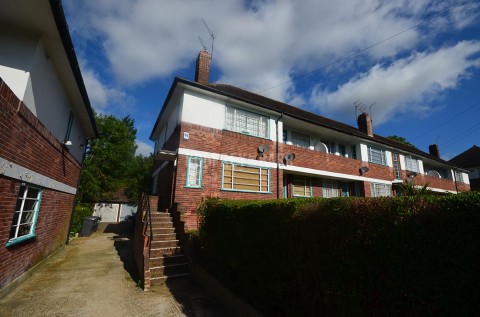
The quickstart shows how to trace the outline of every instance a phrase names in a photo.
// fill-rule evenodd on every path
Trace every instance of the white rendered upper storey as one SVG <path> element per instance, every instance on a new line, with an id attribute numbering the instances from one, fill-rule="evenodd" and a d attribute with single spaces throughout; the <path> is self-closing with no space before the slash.
<path id="1" fill-rule="evenodd" d="M 433 158 L 429 155 L 422 156 L 420 151 L 412 152 L 379 141 L 372 137 L 357 135 L 305 121 L 298 118 L 272 109 L 268 109 L 242 100 L 236 99 L 207 90 L 183 80 L 176 80 L 152 132 L 151 140 L 155 142 L 155 153 L 162 149 L 180 122 L 190 123 L 221 130 L 227 130 L 275 141 L 301 147 L 371 163 L 378 164 L 413 173 L 426 174 L 436 177 L 459 181 L 468 185 L 468 177 L 465 171 L 456 168 L 442 160 Z M 253 123 L 248 127 L 235 124 L 235 116 L 246 117 Z M 401 181 L 400 174 L 391 181 Z"/>
<path id="2" fill-rule="evenodd" d="M 60 1 L 36 0 L 20 0 L 14 1 L 0 0 L 0 76 L 13 92 L 54 136 L 61 142 L 71 141 L 72 145 L 69 150 L 77 160 L 81 161 L 83 149 L 80 145 L 85 144 L 87 138 L 95 137 L 97 133 L 92 111 L 80 72 Z"/>

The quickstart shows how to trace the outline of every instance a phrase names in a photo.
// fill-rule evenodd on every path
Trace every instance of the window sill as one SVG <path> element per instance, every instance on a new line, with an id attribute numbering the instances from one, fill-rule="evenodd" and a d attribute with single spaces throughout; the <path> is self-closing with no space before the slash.
<path id="1" fill-rule="evenodd" d="M 221 191 L 234 192 L 240 192 L 249 193 L 266 194 L 272 194 L 272 192 L 270 191 L 266 192 L 258 191 L 240 190 L 230 189 L 223 189 L 222 187 Z"/>
<path id="2" fill-rule="evenodd" d="M 24 242 L 28 240 L 34 239 L 35 238 L 35 234 L 30 234 L 17 238 L 11 239 L 6 243 L 6 247 L 8 247 L 19 244 L 20 243 Z"/>

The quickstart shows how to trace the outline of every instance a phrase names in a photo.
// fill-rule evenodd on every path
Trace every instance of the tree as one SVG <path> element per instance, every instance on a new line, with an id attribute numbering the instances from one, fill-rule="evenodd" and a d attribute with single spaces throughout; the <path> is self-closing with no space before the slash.
<path id="1" fill-rule="evenodd" d="M 127 195 L 131 201 L 137 201 L 143 191 L 150 187 L 151 179 L 151 175 L 153 164 L 153 154 L 151 154 L 148 157 L 141 155 L 134 157 L 133 165 L 130 170 L 131 176 L 130 174 L 128 178 L 127 191 Z"/>
<path id="2" fill-rule="evenodd" d="M 131 182 L 129 178 L 136 174 L 131 171 L 132 166 L 136 166 L 135 161 L 135 153 L 137 146 L 135 145 L 136 133 L 134 126 L 134 120 L 128 116 L 121 120 L 111 115 L 99 115 L 95 114 L 96 122 L 99 133 L 99 138 L 91 140 L 87 151 L 79 189 L 79 200 L 85 202 L 91 202 L 111 198 L 114 191 L 129 184 Z"/>
<path id="3" fill-rule="evenodd" d="M 414 148 L 417 149 L 417 147 L 408 141 L 407 142 L 406 138 L 395 135 L 389 135 L 391 136 L 387 136 L 387 138 L 409 146 Z"/>

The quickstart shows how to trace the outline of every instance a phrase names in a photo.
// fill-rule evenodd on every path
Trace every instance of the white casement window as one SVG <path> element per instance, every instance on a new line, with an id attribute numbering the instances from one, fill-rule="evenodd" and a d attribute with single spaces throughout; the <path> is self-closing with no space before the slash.
<path id="1" fill-rule="evenodd" d="M 391 186 L 386 184 L 375 183 L 371 183 L 371 196 L 374 197 L 384 197 L 391 196 Z"/>
<path id="2" fill-rule="evenodd" d="M 29 238 L 34 237 L 36 220 L 37 218 L 41 200 L 42 190 L 38 188 L 23 184 L 22 183 L 18 196 L 13 219 L 8 242 L 7 241 L 7 246 L 24 240 Z"/>
<path id="3" fill-rule="evenodd" d="M 356 145 L 351 145 L 351 149 L 352 159 L 357 159 L 357 152 Z"/>
<path id="4" fill-rule="evenodd" d="M 188 187 L 200 188 L 202 185 L 202 176 L 203 160 L 202 158 L 194 157 L 189 157 L 187 170 L 186 185 Z"/>
<path id="5" fill-rule="evenodd" d="M 295 176 L 293 180 L 292 187 L 293 196 L 296 197 L 312 197 L 312 191 L 311 180 L 309 177 L 299 176 Z"/>
<path id="6" fill-rule="evenodd" d="M 323 181 L 322 194 L 323 198 L 327 198 L 340 197 L 340 190 L 336 181 L 326 180 Z"/>
<path id="7" fill-rule="evenodd" d="M 455 180 L 458 182 L 463 183 L 465 182 L 463 177 L 463 173 L 458 171 L 454 171 L 455 175 Z"/>
<path id="8" fill-rule="evenodd" d="M 338 151 L 340 155 L 341 156 L 345 157 L 349 156 L 347 154 L 346 146 L 342 144 L 338 144 Z"/>
<path id="9" fill-rule="evenodd" d="M 401 179 L 400 165 L 399 158 L 399 154 L 397 153 L 392 153 L 393 159 L 393 163 L 395 175 L 395 179 Z"/>
<path id="10" fill-rule="evenodd" d="M 370 146 L 368 146 L 368 161 L 372 163 L 383 165 L 387 165 L 386 161 L 386 157 L 385 150 L 378 148 Z"/>
<path id="11" fill-rule="evenodd" d="M 270 181 L 269 169 L 267 168 L 251 166 L 240 165 L 233 163 L 225 163 L 223 165 L 222 190 L 257 192 L 264 192 L 266 193 L 270 191 L 269 185 Z"/>
<path id="12" fill-rule="evenodd" d="M 419 167 L 418 160 L 410 156 L 406 156 L 405 158 L 406 170 L 419 173 Z"/>
<path id="13" fill-rule="evenodd" d="M 230 106 L 226 108 L 226 129 L 232 131 L 250 135 L 263 138 L 268 138 L 269 134 L 268 117 L 247 111 L 238 109 Z"/>
<path id="14" fill-rule="evenodd" d="M 310 136 L 292 131 L 291 134 L 291 141 L 293 145 L 305 148 L 309 148 L 310 144 Z"/>

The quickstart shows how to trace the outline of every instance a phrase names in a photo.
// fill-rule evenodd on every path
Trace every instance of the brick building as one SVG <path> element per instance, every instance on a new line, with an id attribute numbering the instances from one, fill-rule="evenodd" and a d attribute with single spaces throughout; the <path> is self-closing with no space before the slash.
<path id="1" fill-rule="evenodd" d="M 85 146 L 88 139 L 97 135 L 93 114 L 84 85 L 60 0 L 22 0 L 16 1 L 0 0 L 0 179 L 0 297 L 28 275 L 29 270 L 64 245 L 67 240 L 74 199 L 77 188 Z"/>
<path id="2" fill-rule="evenodd" d="M 454 193 L 469 189 L 467 171 L 440 158 L 438 147 L 432 144 L 427 153 L 373 133 L 372 120 L 366 112 L 358 115 L 358 128 L 350 126 L 232 86 L 208 82 L 210 57 L 206 51 L 199 53 L 194 81 L 175 78 L 149 139 L 155 142 L 155 164 L 153 174 L 153 191 L 159 198 L 159 209 L 168 209 L 179 212 L 187 230 L 197 226 L 195 208 L 204 196 L 239 199 L 268 199 L 290 197 L 386 196 L 395 195 L 397 186 L 405 180 L 409 180 L 420 186 L 428 182 L 430 190 L 440 193 Z"/>

